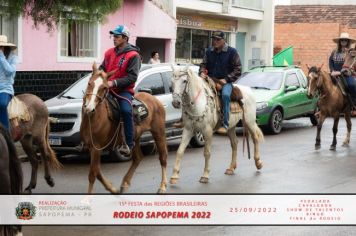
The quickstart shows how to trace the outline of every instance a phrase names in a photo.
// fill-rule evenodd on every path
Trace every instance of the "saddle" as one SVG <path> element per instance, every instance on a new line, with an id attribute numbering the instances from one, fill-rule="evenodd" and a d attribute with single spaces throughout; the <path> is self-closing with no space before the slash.
<path id="1" fill-rule="evenodd" d="M 239 88 L 235 86 L 234 85 L 232 91 L 231 95 L 230 112 L 233 113 L 237 113 L 242 111 L 243 104 L 242 101 L 243 96 Z M 215 101 L 217 105 L 219 112 L 222 113 L 221 108 L 223 106 L 222 104 L 222 100 L 220 94 L 222 87 L 217 84 L 212 78 L 208 77 L 205 81 L 206 81 L 213 92 L 216 96 Z"/>
<path id="2" fill-rule="evenodd" d="M 135 124 L 140 124 L 142 120 L 144 120 L 148 115 L 148 109 L 146 105 L 141 101 L 134 97 L 132 103 L 134 120 Z M 117 122 L 121 120 L 120 106 L 115 97 L 110 92 L 107 96 L 109 107 L 108 112 L 109 110 L 109 119 Z"/>

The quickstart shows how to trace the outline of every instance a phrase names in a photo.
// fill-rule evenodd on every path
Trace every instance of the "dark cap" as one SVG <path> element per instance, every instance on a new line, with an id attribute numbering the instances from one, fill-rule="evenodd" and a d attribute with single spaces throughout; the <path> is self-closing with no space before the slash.
<path id="1" fill-rule="evenodd" d="M 225 33 L 221 31 L 213 31 L 211 38 L 225 39 Z"/>

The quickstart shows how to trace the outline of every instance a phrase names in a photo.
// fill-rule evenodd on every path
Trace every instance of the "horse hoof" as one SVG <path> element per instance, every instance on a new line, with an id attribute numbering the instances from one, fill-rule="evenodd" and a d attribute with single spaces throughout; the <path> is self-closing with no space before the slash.
<path id="1" fill-rule="evenodd" d="M 334 151 L 336 150 L 336 146 L 330 146 L 329 150 Z"/>
<path id="2" fill-rule="evenodd" d="M 177 184 L 179 178 L 171 178 L 170 180 L 170 184 L 175 185 L 173 184 Z"/>
<path id="3" fill-rule="evenodd" d="M 225 174 L 228 175 L 234 175 L 234 171 L 230 169 L 226 169 Z"/>
<path id="4" fill-rule="evenodd" d="M 30 188 L 28 187 L 22 192 L 25 194 L 32 194 L 32 192 Z"/>
<path id="5" fill-rule="evenodd" d="M 256 162 L 256 167 L 259 171 L 263 166 L 263 162 L 260 160 Z"/>
<path id="6" fill-rule="evenodd" d="M 315 145 L 315 150 L 319 150 L 321 147 L 321 145 Z"/>
<path id="7" fill-rule="evenodd" d="M 349 143 L 344 143 L 343 142 L 342 147 L 349 147 Z"/>
<path id="8" fill-rule="evenodd" d="M 166 192 L 166 190 L 161 188 L 157 191 L 157 194 L 165 194 Z"/>
<path id="9" fill-rule="evenodd" d="M 205 177 L 201 177 L 199 181 L 201 183 L 208 183 L 209 182 L 209 178 Z"/>
<path id="10" fill-rule="evenodd" d="M 128 187 L 125 186 L 120 188 L 120 193 L 126 193 L 128 191 Z"/>
<path id="11" fill-rule="evenodd" d="M 112 194 L 119 194 L 120 193 L 118 189 L 114 187 L 112 187 L 110 191 Z"/>
<path id="12" fill-rule="evenodd" d="M 51 187 L 54 187 L 55 186 L 55 182 L 54 182 L 53 178 L 49 177 L 51 178 L 46 178 L 46 180 L 47 184 Z"/>

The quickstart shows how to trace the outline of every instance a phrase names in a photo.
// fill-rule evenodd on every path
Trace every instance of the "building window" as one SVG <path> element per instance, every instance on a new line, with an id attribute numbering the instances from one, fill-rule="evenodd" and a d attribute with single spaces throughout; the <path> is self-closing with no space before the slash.
<path id="1" fill-rule="evenodd" d="M 212 31 L 206 30 L 194 29 L 182 28 L 178 27 L 177 31 L 176 48 L 176 62 L 187 63 L 200 64 L 202 61 L 206 51 L 211 45 L 211 38 Z M 229 43 L 229 33 L 225 32 L 226 38 L 226 42 Z"/>
<path id="2" fill-rule="evenodd" d="M 61 22 L 60 33 L 60 55 L 64 57 L 97 57 L 98 51 L 98 47 L 97 43 L 98 39 L 97 34 L 98 36 L 98 23 L 96 22 L 83 21 L 69 20 L 64 20 Z"/>
<path id="3" fill-rule="evenodd" d="M 18 19 L 17 17 L 13 17 L 6 15 L 1 15 L 0 13 L 0 34 L 2 35 L 6 35 L 8 39 L 8 42 L 15 43 L 13 44 L 18 45 Z M 15 54 L 17 51 L 16 49 Z"/>

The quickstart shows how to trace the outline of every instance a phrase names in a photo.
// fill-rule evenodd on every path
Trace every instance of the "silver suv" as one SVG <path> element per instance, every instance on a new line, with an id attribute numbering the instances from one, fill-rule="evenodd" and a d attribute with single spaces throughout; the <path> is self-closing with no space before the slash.
<path id="1" fill-rule="evenodd" d="M 56 151 L 59 156 L 67 154 L 73 154 L 83 152 L 79 133 L 80 129 L 82 101 L 90 75 L 90 73 L 80 79 L 59 95 L 45 102 L 49 111 L 50 117 L 56 118 L 57 122 L 51 124 L 51 129 L 49 139 L 51 147 Z M 182 128 L 176 128 L 172 125 L 179 120 L 181 116 L 181 110 L 173 108 L 172 103 L 172 89 L 171 85 L 172 69 L 169 64 L 160 64 L 158 65 L 142 65 L 135 88 L 135 92 L 143 91 L 151 93 L 161 101 L 166 111 L 166 128 L 165 126 L 167 140 L 171 140 L 181 138 Z M 190 143 L 192 147 L 200 147 L 204 145 L 204 140 L 201 134 L 197 133 Z M 141 141 L 142 145 L 153 143 L 153 139 L 150 133 L 149 132 L 142 134 Z M 195 68 L 198 72 L 198 67 Z"/>

